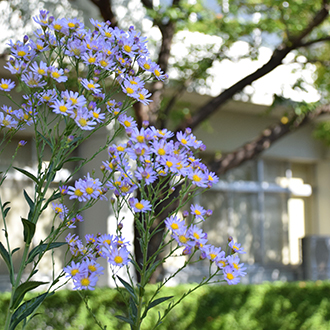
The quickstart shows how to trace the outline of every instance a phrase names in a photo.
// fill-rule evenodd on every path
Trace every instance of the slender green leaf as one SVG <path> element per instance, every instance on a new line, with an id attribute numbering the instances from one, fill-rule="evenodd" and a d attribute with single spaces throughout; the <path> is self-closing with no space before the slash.
<path id="1" fill-rule="evenodd" d="M 32 199 L 31 199 L 25 189 L 24 188 L 23 193 L 25 198 L 27 202 L 30 207 L 30 209 L 34 208 L 34 203 Z"/>
<path id="2" fill-rule="evenodd" d="M 130 312 L 131 312 L 130 314 L 132 319 L 135 320 L 136 320 L 138 312 L 138 310 L 136 304 L 131 296 L 129 300 Z"/>
<path id="3" fill-rule="evenodd" d="M 8 268 L 9 271 L 11 267 L 10 266 L 10 257 L 8 252 L 2 243 L 0 241 L 0 253 L 6 264 Z"/>
<path id="4" fill-rule="evenodd" d="M 7 207 L 7 208 L 3 210 L 3 216 L 5 219 L 8 213 L 11 208 L 9 207 Z"/>
<path id="5" fill-rule="evenodd" d="M 168 300 L 173 298 L 175 296 L 169 296 L 165 297 L 162 297 L 154 300 L 148 305 L 147 310 L 149 310 L 154 307 Z"/>
<path id="6" fill-rule="evenodd" d="M 119 280 L 127 290 L 131 296 L 135 299 L 136 302 L 137 300 L 137 299 L 136 295 L 134 291 L 134 288 L 128 283 L 121 278 L 117 275 L 117 277 Z"/>
<path id="7" fill-rule="evenodd" d="M 59 164 L 56 169 L 57 170 L 61 169 L 65 163 L 69 162 L 73 162 L 84 161 L 85 159 L 86 158 L 78 157 L 70 157 Z"/>
<path id="8" fill-rule="evenodd" d="M 22 224 L 23 222 L 24 232 L 24 242 L 27 242 L 25 243 L 30 244 L 35 232 L 35 224 L 28 220 L 23 218 L 21 218 Z"/>
<path id="9" fill-rule="evenodd" d="M 130 319 L 123 316 L 117 315 L 115 317 L 121 320 L 134 326 L 134 322 Z"/>
<path id="10" fill-rule="evenodd" d="M 27 259 L 26 264 L 27 264 L 33 261 L 33 260 L 38 254 L 42 254 L 42 253 L 64 245 L 68 243 L 65 242 L 52 242 L 54 243 L 46 244 L 40 244 L 32 249 L 29 254 Z"/>
<path id="11" fill-rule="evenodd" d="M 12 255 L 19 250 L 20 250 L 20 247 L 16 248 L 11 251 L 11 255 Z"/>
<path id="12" fill-rule="evenodd" d="M 27 171 L 20 168 L 14 167 L 12 168 L 14 168 L 22 173 L 26 176 L 28 177 L 38 184 L 38 179 L 32 174 Z"/>
<path id="13" fill-rule="evenodd" d="M 11 307 L 13 309 L 17 308 L 19 304 L 20 304 L 24 297 L 27 292 L 32 290 L 43 284 L 47 284 L 49 282 L 31 281 L 27 281 L 29 282 L 25 282 L 18 286 L 14 293 L 13 300 Z"/>
<path id="14" fill-rule="evenodd" d="M 19 323 L 23 320 L 25 319 L 37 309 L 41 304 L 47 296 L 50 296 L 54 294 L 54 292 L 49 293 L 47 292 L 43 294 L 42 294 L 37 297 L 33 298 L 30 300 L 25 302 L 21 305 L 19 307 L 14 313 L 12 316 L 11 321 L 10 330 L 14 330 Z"/>

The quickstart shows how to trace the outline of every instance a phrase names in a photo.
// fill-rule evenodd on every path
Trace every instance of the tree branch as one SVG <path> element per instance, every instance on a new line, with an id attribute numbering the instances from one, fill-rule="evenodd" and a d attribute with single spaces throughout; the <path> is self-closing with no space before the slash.
<path id="1" fill-rule="evenodd" d="M 330 104 L 326 104 L 318 107 L 313 111 L 309 112 L 304 115 L 296 115 L 291 118 L 288 123 L 284 124 L 280 122 L 265 129 L 260 136 L 244 145 L 236 150 L 220 158 L 221 159 L 210 164 L 210 169 L 219 175 L 224 173 L 230 169 L 240 165 L 246 161 L 255 157 L 270 147 L 275 142 L 287 134 L 311 122 L 312 120 L 321 115 L 330 113 Z"/>
<path id="2" fill-rule="evenodd" d="M 118 22 L 116 17 L 112 10 L 111 1 L 112 0 L 91 0 L 92 3 L 96 5 L 99 9 L 100 13 L 102 17 L 105 22 L 108 21 L 110 22 L 112 27 L 114 27 L 118 25 Z"/>
<path id="3" fill-rule="evenodd" d="M 315 15 L 313 19 L 300 35 L 293 38 L 286 43 L 288 44 L 282 44 L 275 49 L 269 61 L 257 70 L 236 83 L 224 91 L 200 108 L 193 116 L 182 123 L 177 127 L 176 131 L 181 131 L 188 127 L 193 128 L 197 127 L 200 123 L 206 119 L 216 111 L 237 93 L 243 90 L 243 88 L 249 85 L 253 82 L 267 74 L 280 65 L 287 54 L 293 50 L 302 46 L 303 44 L 302 40 L 316 27 L 320 25 L 329 15 L 329 5 L 327 0 L 320 11 Z"/>

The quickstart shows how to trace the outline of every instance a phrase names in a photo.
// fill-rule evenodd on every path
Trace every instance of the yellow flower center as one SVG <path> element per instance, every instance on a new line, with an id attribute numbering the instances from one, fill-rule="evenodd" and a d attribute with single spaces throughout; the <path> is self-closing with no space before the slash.
<path id="1" fill-rule="evenodd" d="M 140 143 L 144 142 L 144 136 L 139 135 L 138 137 L 137 135 L 137 141 Z"/>
<path id="2" fill-rule="evenodd" d="M 89 63 L 95 63 L 96 59 L 94 57 L 90 57 L 88 60 Z"/>
<path id="3" fill-rule="evenodd" d="M 129 45 L 125 45 L 124 48 L 125 51 L 129 53 L 130 52 L 132 51 L 131 47 Z"/>
<path id="4" fill-rule="evenodd" d="M 181 141 L 182 144 L 187 144 L 188 143 L 186 139 L 182 138 Z"/>
<path id="5" fill-rule="evenodd" d="M 169 167 L 173 166 L 173 163 L 169 161 L 166 161 L 166 165 Z"/>
<path id="6" fill-rule="evenodd" d="M 69 22 L 68 25 L 69 28 L 74 28 L 75 26 L 75 24 L 71 22 Z"/>
<path id="7" fill-rule="evenodd" d="M 126 90 L 128 94 L 133 94 L 134 92 L 134 90 L 132 88 L 128 87 L 127 86 Z"/>
<path id="8" fill-rule="evenodd" d="M 80 125 L 84 127 L 85 126 L 87 125 L 87 120 L 85 118 L 81 118 L 78 120 Z"/>
<path id="9" fill-rule="evenodd" d="M 173 230 L 177 230 L 179 228 L 178 224 L 174 223 L 172 225 L 171 223 L 171 227 Z"/>
<path id="10" fill-rule="evenodd" d="M 22 57 L 26 55 L 26 52 L 22 50 L 21 50 L 17 52 L 17 55 L 21 57 Z"/>
<path id="11" fill-rule="evenodd" d="M 83 286 L 87 286 L 86 287 L 90 284 L 90 280 L 87 278 L 83 278 L 81 281 L 81 285 Z"/>
<path id="12" fill-rule="evenodd" d="M 217 255 L 212 253 L 210 254 L 209 255 L 212 261 L 213 260 L 215 259 Z"/>
<path id="13" fill-rule="evenodd" d="M 157 77 L 160 76 L 160 72 L 156 69 L 155 71 L 154 69 L 154 73 Z"/>
<path id="14" fill-rule="evenodd" d="M 135 207 L 140 210 L 142 210 L 144 207 L 145 206 L 141 203 L 139 202 L 135 204 Z"/>
<path id="15" fill-rule="evenodd" d="M 150 69 L 150 65 L 147 63 L 146 63 L 143 65 L 144 69 L 149 70 Z"/>
<path id="16" fill-rule="evenodd" d="M 132 124 L 128 121 L 126 120 L 125 119 L 124 124 L 126 127 L 130 127 L 131 125 Z"/>
<path id="17" fill-rule="evenodd" d="M 3 83 L 2 85 L 1 83 L 1 88 L 6 89 L 8 89 L 9 85 L 5 83 Z"/>
<path id="18" fill-rule="evenodd" d="M 184 244 L 187 243 L 188 239 L 183 235 L 180 235 L 179 237 L 179 241 Z"/>
<path id="19" fill-rule="evenodd" d="M 200 237 L 197 233 L 194 233 L 193 236 L 197 239 L 201 238 Z"/>
<path id="20" fill-rule="evenodd" d="M 61 105 L 60 107 L 59 105 L 59 110 L 62 112 L 66 112 L 67 111 L 67 107 L 63 105 Z"/>
<path id="21" fill-rule="evenodd" d="M 125 149 L 123 146 L 117 146 L 117 151 L 123 152 Z"/>
<path id="22" fill-rule="evenodd" d="M 80 189 L 76 189 L 74 193 L 75 195 L 79 197 L 83 195 L 83 193 Z"/>
<path id="23" fill-rule="evenodd" d="M 94 272 L 98 269 L 93 265 L 89 265 L 88 268 L 91 272 Z"/>
<path id="24" fill-rule="evenodd" d="M 95 85 L 91 83 L 90 83 L 86 86 L 90 89 L 94 89 L 95 87 Z"/>
<path id="25" fill-rule="evenodd" d="M 71 272 L 71 276 L 74 276 L 79 273 L 79 270 L 77 269 L 72 269 Z"/>
<path id="26" fill-rule="evenodd" d="M 60 31 L 62 28 L 63 27 L 59 24 L 55 24 L 54 27 L 55 30 Z"/>
<path id="27" fill-rule="evenodd" d="M 162 156 L 166 154 L 166 152 L 163 148 L 159 148 L 161 149 L 158 149 L 158 153 L 161 157 Z"/>
<path id="28" fill-rule="evenodd" d="M 233 280 L 234 278 L 233 274 L 231 273 L 229 273 L 226 275 L 229 280 Z"/>
<path id="29" fill-rule="evenodd" d="M 91 194 L 94 192 L 94 189 L 90 187 L 86 188 L 86 193 L 90 195 Z"/>
<path id="30" fill-rule="evenodd" d="M 123 262 L 123 258 L 120 256 L 116 256 L 114 259 L 115 263 L 119 264 Z"/>
<path id="31" fill-rule="evenodd" d="M 57 72 L 56 71 L 52 72 L 52 77 L 57 78 L 61 77 L 59 76 L 61 75 Z"/>
<path id="32" fill-rule="evenodd" d="M 193 175 L 193 180 L 197 182 L 201 181 L 201 179 L 198 175 L 194 174 L 196 175 Z"/>
<path id="33" fill-rule="evenodd" d="M 38 74 L 42 75 L 45 74 L 45 70 L 43 69 L 38 69 Z"/>
<path id="34" fill-rule="evenodd" d="M 106 67 L 108 64 L 108 62 L 104 60 L 101 60 L 100 63 L 101 66 Z"/>

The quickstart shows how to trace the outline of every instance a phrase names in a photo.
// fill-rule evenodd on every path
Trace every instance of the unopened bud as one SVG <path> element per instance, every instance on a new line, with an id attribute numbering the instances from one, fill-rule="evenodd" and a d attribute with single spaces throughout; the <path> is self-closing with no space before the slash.
<path id="1" fill-rule="evenodd" d="M 117 228 L 119 231 L 122 230 L 123 226 L 122 222 L 121 224 L 120 222 L 117 227 Z"/>
<path id="2" fill-rule="evenodd" d="M 48 24 L 52 24 L 55 19 L 53 16 L 50 16 L 48 19 Z"/>
<path id="3" fill-rule="evenodd" d="M 115 198 L 112 197 L 110 200 L 111 204 L 114 204 L 115 202 Z"/>
<path id="4" fill-rule="evenodd" d="M 29 38 L 26 34 L 23 38 L 23 43 L 26 44 L 28 42 Z"/>
<path id="5" fill-rule="evenodd" d="M 206 212 L 206 216 L 209 217 L 213 214 L 213 211 L 210 209 L 209 208 Z"/>
<path id="6" fill-rule="evenodd" d="M 105 167 L 106 166 L 102 165 L 101 164 L 100 169 L 103 173 L 105 171 Z"/>
<path id="7" fill-rule="evenodd" d="M 149 125 L 149 121 L 145 120 L 142 122 L 142 127 L 147 128 Z"/>
<path id="8" fill-rule="evenodd" d="M 189 216 L 189 212 L 186 210 L 184 211 L 183 212 L 183 217 L 186 218 Z"/>
<path id="9" fill-rule="evenodd" d="M 231 236 L 228 237 L 228 242 L 231 242 L 233 239 L 233 237 Z"/>

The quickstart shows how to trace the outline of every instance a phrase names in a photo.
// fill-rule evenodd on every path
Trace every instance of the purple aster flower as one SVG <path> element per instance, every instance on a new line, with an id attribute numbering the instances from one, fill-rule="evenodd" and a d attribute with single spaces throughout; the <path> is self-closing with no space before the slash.
<path id="1" fill-rule="evenodd" d="M 231 240 L 228 244 L 228 245 L 233 251 L 233 253 L 245 254 L 246 253 L 243 249 L 242 247 L 241 249 L 241 244 L 236 242 L 235 244 L 234 240 Z"/>
<path id="2" fill-rule="evenodd" d="M 150 202 L 146 200 L 143 200 L 143 199 L 139 201 L 137 198 L 132 198 L 134 199 L 130 201 L 130 205 L 131 205 L 135 213 L 136 212 L 140 212 L 144 213 L 151 210 L 151 206 L 152 206 Z"/>
<path id="3" fill-rule="evenodd" d="M 240 278 L 238 272 L 235 270 L 230 266 L 226 266 L 223 270 L 224 278 L 230 286 L 231 285 L 235 285 L 239 283 L 240 282 Z"/>
<path id="4" fill-rule="evenodd" d="M 204 217 L 205 213 L 206 215 L 206 211 L 202 206 L 195 204 L 196 205 L 191 205 L 190 210 L 191 210 L 191 214 L 197 218 L 195 219 L 200 219 L 204 221 L 205 220 Z"/>
<path id="5" fill-rule="evenodd" d="M 0 90 L 6 91 L 8 92 L 12 90 L 15 86 L 15 83 L 13 82 L 9 79 L 1 79 L 0 88 Z"/>

